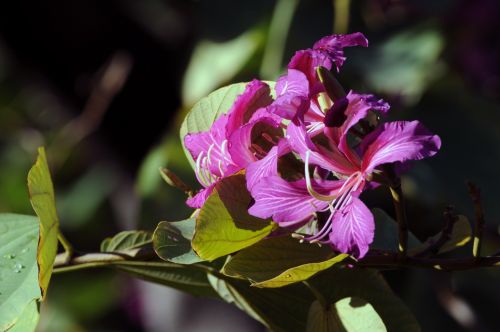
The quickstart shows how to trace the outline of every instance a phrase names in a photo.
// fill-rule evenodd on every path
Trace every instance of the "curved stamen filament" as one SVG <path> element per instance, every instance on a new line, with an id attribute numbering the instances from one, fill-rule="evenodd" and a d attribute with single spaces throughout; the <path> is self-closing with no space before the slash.
<path id="1" fill-rule="evenodd" d="M 310 195 L 319 200 L 324 201 L 331 201 L 337 197 L 336 195 L 323 195 L 317 192 L 313 189 L 310 175 L 309 166 L 310 151 L 309 150 L 306 152 L 305 165 L 305 170 L 304 168 L 306 183 L 307 189 Z"/>

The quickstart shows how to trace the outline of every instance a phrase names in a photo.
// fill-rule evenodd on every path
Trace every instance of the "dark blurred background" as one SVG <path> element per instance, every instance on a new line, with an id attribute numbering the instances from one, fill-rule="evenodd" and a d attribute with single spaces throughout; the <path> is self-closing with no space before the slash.
<path id="1" fill-rule="evenodd" d="M 195 186 L 194 177 L 182 151 L 177 132 L 182 117 L 197 100 L 223 84 L 257 78 L 275 80 L 296 50 L 307 48 L 325 34 L 361 31 L 370 39 L 369 49 L 347 49 L 348 60 L 339 78 L 345 87 L 366 93 L 374 93 L 392 103 L 392 119 L 419 119 L 442 138 L 443 146 L 438 156 L 417 164 L 403 179 L 408 203 L 411 230 L 422 240 L 440 230 L 444 208 L 450 204 L 474 221 L 473 207 L 464 182 L 469 179 L 481 187 L 487 222 L 483 255 L 499 251 L 500 199 L 498 172 L 500 161 L 500 2 L 496 0 L 358 0 L 260 0 L 248 1 L 214 0 L 80 0 L 24 1 L 1 1 L 0 6 L 0 212 L 31 213 L 25 182 L 26 175 L 40 145 L 46 145 L 55 183 L 62 230 L 80 251 L 97 251 L 101 240 L 121 230 L 138 228 L 152 230 L 160 220 L 181 220 L 189 215 L 182 194 L 162 183 L 157 171 L 159 166 L 167 166 Z M 54 276 L 43 312 L 39 331 L 261 331 L 265 329 L 233 307 L 214 300 L 198 299 L 167 288 L 138 281 L 121 274 L 98 270 Z M 391 286 L 413 311 L 425 331 L 496 331 L 500 304 L 499 271 L 492 269 L 449 274 L 415 270 L 384 272 Z M 393 213 L 386 191 L 375 190 L 364 197 L 369 204 Z"/>

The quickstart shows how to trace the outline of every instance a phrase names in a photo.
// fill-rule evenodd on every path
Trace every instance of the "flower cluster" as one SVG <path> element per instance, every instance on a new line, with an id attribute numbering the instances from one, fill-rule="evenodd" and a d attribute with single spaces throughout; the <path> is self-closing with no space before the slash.
<path id="1" fill-rule="evenodd" d="M 406 162 L 432 156 L 439 150 L 441 142 L 418 121 L 400 121 L 379 123 L 379 119 L 387 114 L 389 107 L 387 103 L 370 95 L 350 91 L 346 94 L 331 74 L 332 70 L 339 71 L 345 60 L 343 48 L 354 46 L 368 47 L 368 41 L 360 32 L 347 35 L 333 35 L 322 38 L 310 49 L 298 51 L 291 60 L 286 74 L 279 78 L 274 87 L 275 95 L 273 99 L 269 84 L 256 80 L 250 82 L 243 93 L 237 97 L 229 111 L 215 121 L 209 131 L 186 135 L 184 144 L 196 162 L 196 176 L 204 189 L 186 202 L 190 207 L 200 208 L 220 179 L 245 169 L 248 189 L 255 201 L 249 209 L 249 214 L 262 218 L 270 218 L 281 226 L 294 230 L 302 229 L 301 240 L 329 244 L 336 250 L 359 258 L 365 255 L 374 236 L 374 222 L 372 213 L 359 198 L 362 192 L 378 185 L 384 177 L 387 165 L 394 164 L 399 171 Z"/>

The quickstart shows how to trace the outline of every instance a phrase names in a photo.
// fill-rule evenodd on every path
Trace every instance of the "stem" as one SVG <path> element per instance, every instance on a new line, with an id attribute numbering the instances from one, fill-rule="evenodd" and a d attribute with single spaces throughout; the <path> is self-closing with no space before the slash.
<path id="1" fill-rule="evenodd" d="M 57 237 L 62 246 L 64 250 L 63 263 L 67 263 L 72 257 L 74 253 L 74 250 L 72 245 L 71 244 L 63 234 L 60 230 L 58 230 Z"/>
<path id="2" fill-rule="evenodd" d="M 318 301 L 322 306 L 322 307 L 326 309 L 328 308 L 328 304 L 326 301 L 326 300 L 322 294 L 313 286 L 307 281 L 302 281 L 302 282 L 311 292 Z"/>
<path id="3" fill-rule="evenodd" d="M 479 257 L 481 249 L 482 235 L 485 222 L 483 209 L 482 204 L 480 191 L 476 185 L 469 181 L 467 184 L 470 196 L 473 201 L 476 219 L 474 230 L 473 243 L 473 257 Z"/>
<path id="4" fill-rule="evenodd" d="M 377 268 L 400 268 L 405 267 L 430 269 L 448 271 L 457 271 L 466 270 L 483 267 L 496 267 L 500 266 L 500 256 L 494 256 L 478 257 L 455 259 L 436 259 L 428 258 L 406 257 L 404 261 L 400 259 L 399 254 L 393 253 L 386 253 L 382 255 L 366 256 L 362 259 L 351 264 L 358 266 Z"/>
<path id="5" fill-rule="evenodd" d="M 260 70 L 260 76 L 263 78 L 268 79 L 275 78 L 281 69 L 281 64 L 283 56 L 287 34 L 291 25 L 292 19 L 298 4 L 299 0 L 278 0 L 271 20 L 268 37 Z"/>
<path id="6" fill-rule="evenodd" d="M 401 258 L 406 257 L 407 253 L 408 234 L 408 230 L 404 198 L 400 181 L 394 186 L 391 186 L 390 189 L 395 209 L 397 222 L 398 222 L 399 237 L 399 241 L 398 250 Z"/>

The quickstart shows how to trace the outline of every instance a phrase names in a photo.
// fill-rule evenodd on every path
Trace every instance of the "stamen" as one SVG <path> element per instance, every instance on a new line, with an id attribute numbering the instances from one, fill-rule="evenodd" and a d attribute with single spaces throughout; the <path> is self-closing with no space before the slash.
<path id="1" fill-rule="evenodd" d="M 330 201 L 334 199 L 335 199 L 336 195 L 323 195 L 318 193 L 313 189 L 310 177 L 309 166 L 309 161 L 310 153 L 309 149 L 306 153 L 305 164 L 305 170 L 304 168 L 307 189 L 310 195 L 319 200 L 324 201 Z"/>
<path id="2" fill-rule="evenodd" d="M 262 133 L 261 135 L 265 140 L 274 145 L 278 144 L 276 143 L 278 142 L 274 141 L 273 137 L 272 137 L 267 133 Z"/>
<path id="3" fill-rule="evenodd" d="M 202 163 L 204 159 L 203 156 L 203 151 L 201 151 L 196 160 L 196 164 L 195 173 L 197 179 L 203 186 L 207 187 L 210 185 L 205 177 L 205 176 L 201 167 L 201 163 Z"/>

